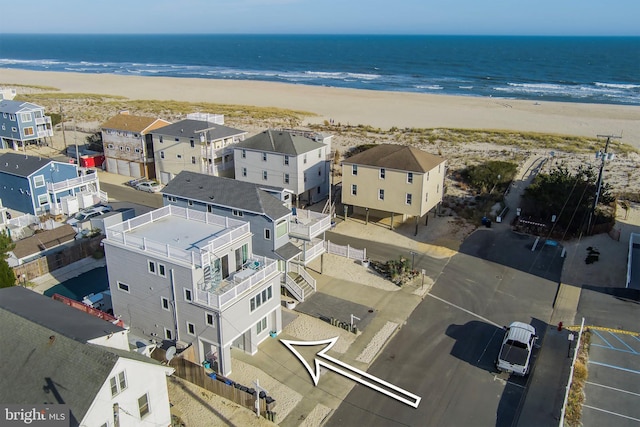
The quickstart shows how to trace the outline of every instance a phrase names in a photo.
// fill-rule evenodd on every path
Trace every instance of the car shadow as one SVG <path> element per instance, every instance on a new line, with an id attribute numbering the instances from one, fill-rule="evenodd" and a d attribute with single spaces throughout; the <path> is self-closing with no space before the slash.
<path id="1" fill-rule="evenodd" d="M 461 325 L 452 324 L 446 329 L 445 334 L 455 340 L 455 342 L 450 352 L 451 355 L 465 362 L 491 373 L 497 373 L 495 363 L 498 353 L 501 341 L 505 330 L 492 324 L 480 321 L 471 321 Z"/>

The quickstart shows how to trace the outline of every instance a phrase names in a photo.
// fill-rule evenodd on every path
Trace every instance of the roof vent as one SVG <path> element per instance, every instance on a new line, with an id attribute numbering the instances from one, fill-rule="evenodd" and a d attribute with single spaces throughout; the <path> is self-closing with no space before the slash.
<path id="1" fill-rule="evenodd" d="M 56 336 L 55 335 L 51 335 L 49 338 L 49 345 L 51 345 L 55 342 L 56 338 Z"/>
<path id="2" fill-rule="evenodd" d="M 211 195 L 208 197 L 212 200 L 215 198 L 213 197 L 215 196 Z"/>
<path id="3" fill-rule="evenodd" d="M 191 181 L 189 177 L 188 179 L 187 177 L 186 182 L 190 182 Z"/>
<path id="4" fill-rule="evenodd" d="M 203 189 L 203 186 L 199 186 L 199 189 Z"/>

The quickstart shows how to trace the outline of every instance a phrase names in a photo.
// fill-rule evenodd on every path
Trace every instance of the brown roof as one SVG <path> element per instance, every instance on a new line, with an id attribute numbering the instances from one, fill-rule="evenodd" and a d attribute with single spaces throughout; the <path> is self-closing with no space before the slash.
<path id="1" fill-rule="evenodd" d="M 139 116 L 121 113 L 113 117 L 101 125 L 101 128 L 106 129 L 124 130 L 134 132 L 144 133 L 149 130 L 150 127 L 154 128 L 168 125 L 171 122 L 151 117 Z M 155 126 L 151 126 L 155 124 Z"/>
<path id="2" fill-rule="evenodd" d="M 26 257 L 74 240 L 76 233 L 72 226 L 66 224 L 51 230 L 47 230 L 16 242 L 13 252 L 18 259 L 21 259 Z"/>
<path id="3" fill-rule="evenodd" d="M 388 144 L 381 144 L 367 150 L 345 159 L 343 164 L 354 164 L 400 170 L 421 173 L 426 173 L 447 160 L 416 148 L 402 145 Z"/>

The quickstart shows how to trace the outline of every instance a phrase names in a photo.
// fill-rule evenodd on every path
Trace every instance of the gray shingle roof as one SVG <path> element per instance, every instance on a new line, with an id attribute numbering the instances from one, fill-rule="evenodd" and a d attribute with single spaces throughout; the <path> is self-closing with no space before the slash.
<path id="1" fill-rule="evenodd" d="M 0 289 L 0 309 L 17 315 L 29 321 L 45 327 L 59 334 L 83 343 L 96 338 L 122 331 L 123 328 L 68 306 L 63 303 L 44 296 L 25 288 L 15 286 L 7 288 Z"/>
<path id="2" fill-rule="evenodd" d="M 226 126 L 199 120 L 186 119 L 154 130 L 150 133 L 161 135 L 180 137 L 188 137 L 199 138 L 202 130 L 207 130 L 207 140 L 216 140 L 244 134 L 248 132 Z"/>
<path id="3" fill-rule="evenodd" d="M 293 132 L 270 130 L 266 130 L 245 140 L 245 141 L 238 143 L 235 147 L 251 149 L 260 151 L 277 153 L 295 156 L 315 150 L 324 147 L 324 144 Z"/>
<path id="4" fill-rule="evenodd" d="M 27 110 L 42 109 L 43 107 L 37 105 L 32 103 L 22 101 L 8 100 L 0 100 L 0 112 L 3 112 L 15 114 L 26 109 Z"/>
<path id="5" fill-rule="evenodd" d="M 343 164 L 356 164 L 421 173 L 426 173 L 446 161 L 443 157 L 436 156 L 416 148 L 402 145 L 388 144 L 381 144 L 374 147 L 347 158 L 343 162 Z"/>
<path id="6" fill-rule="evenodd" d="M 0 155 L 0 172 L 23 177 L 27 177 L 41 168 L 52 162 L 52 159 L 33 156 L 27 156 L 23 154 L 13 153 L 7 153 Z"/>
<path id="7" fill-rule="evenodd" d="M 209 204 L 265 215 L 274 220 L 289 214 L 290 210 L 284 206 L 283 202 L 262 189 L 267 187 L 228 178 L 212 176 L 188 171 L 182 171 L 163 188 L 162 194 L 184 198 Z"/>
<path id="8" fill-rule="evenodd" d="M 0 309 L 0 323 L 4 331 L 0 336 L 0 376 L 5 387 L 0 387 L 0 402 L 8 404 L 61 403 L 68 405 L 76 425 L 83 419 L 99 391 L 118 360 L 119 356 L 100 346 L 85 344 L 58 334 L 45 327 L 29 321 L 4 309 Z"/>

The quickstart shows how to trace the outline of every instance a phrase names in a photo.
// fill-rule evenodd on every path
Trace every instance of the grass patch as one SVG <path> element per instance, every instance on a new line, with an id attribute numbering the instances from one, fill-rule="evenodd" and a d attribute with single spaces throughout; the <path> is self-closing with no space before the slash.
<path id="1" fill-rule="evenodd" d="M 588 368 L 587 370 L 588 355 L 591 338 L 591 331 L 585 330 L 582 335 L 577 357 L 575 362 L 573 379 L 571 384 L 565 411 L 565 425 L 572 427 L 577 427 L 581 426 L 582 406 L 584 402 L 584 387 L 588 377 Z"/>
<path id="2" fill-rule="evenodd" d="M 58 91 L 61 89 L 57 88 L 48 86 L 34 85 L 19 84 L 9 83 L 0 83 L 0 87 L 9 87 L 14 88 L 19 87 L 23 88 L 39 90 L 46 91 Z"/>

